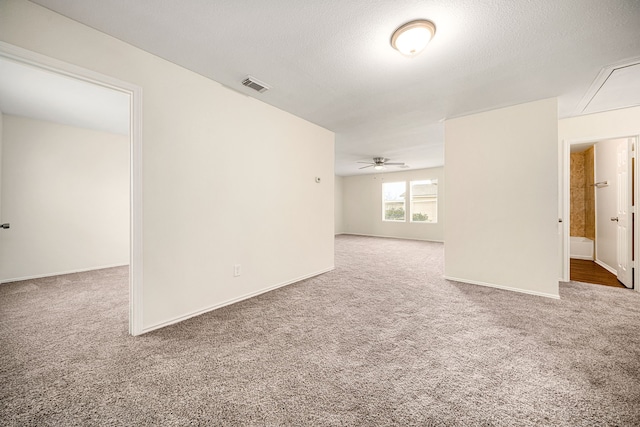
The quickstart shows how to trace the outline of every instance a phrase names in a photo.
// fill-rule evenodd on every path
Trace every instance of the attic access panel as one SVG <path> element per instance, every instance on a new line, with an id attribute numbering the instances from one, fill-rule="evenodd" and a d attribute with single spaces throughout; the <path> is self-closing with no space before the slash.
<path id="1" fill-rule="evenodd" d="M 580 113 L 587 114 L 612 110 L 640 105 L 640 60 L 634 63 L 623 65 L 610 69 L 610 72 L 601 74 L 601 77 L 594 82 L 595 90 L 593 96 L 586 99 L 586 104 Z M 598 85 L 596 84 L 605 79 Z"/>

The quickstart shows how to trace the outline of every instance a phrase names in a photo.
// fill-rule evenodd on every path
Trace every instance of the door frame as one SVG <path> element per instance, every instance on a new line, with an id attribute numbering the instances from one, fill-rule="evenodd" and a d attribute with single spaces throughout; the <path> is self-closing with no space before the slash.
<path id="1" fill-rule="evenodd" d="M 631 139 L 634 146 L 634 153 L 637 153 L 640 134 L 614 134 L 612 135 L 588 137 L 584 138 L 566 139 L 560 141 L 560 201 L 559 206 L 561 210 L 559 217 L 561 226 L 560 231 L 561 259 L 560 261 L 561 281 L 570 281 L 570 259 L 569 246 L 570 224 L 570 146 L 576 144 L 595 143 L 601 141 L 626 138 Z M 640 182 L 638 170 L 637 157 L 636 159 L 636 169 L 633 178 L 633 196 L 636 203 L 634 207 L 633 232 L 633 253 L 639 254 L 638 250 L 640 247 L 640 227 L 635 226 L 638 211 L 637 206 L 640 200 L 638 196 L 640 192 L 639 186 Z M 632 261 L 634 290 L 640 292 L 640 277 L 639 260 L 640 256 L 636 255 L 636 259 Z"/>
<path id="2" fill-rule="evenodd" d="M 51 72 L 121 92 L 129 96 L 130 102 L 129 163 L 130 185 L 129 189 L 130 207 L 130 251 L 129 258 L 130 262 L 129 273 L 129 333 L 134 336 L 143 333 L 143 307 L 142 302 L 143 282 L 142 211 L 142 88 L 136 85 L 31 51 L 0 41 L 0 56 L 8 59 Z"/>

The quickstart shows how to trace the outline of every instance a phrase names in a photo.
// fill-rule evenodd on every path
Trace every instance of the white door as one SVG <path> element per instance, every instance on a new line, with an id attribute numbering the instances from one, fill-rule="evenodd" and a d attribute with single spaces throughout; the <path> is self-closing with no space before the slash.
<path id="1" fill-rule="evenodd" d="M 617 187 L 618 191 L 617 200 L 617 217 L 611 219 L 617 222 L 617 274 L 618 280 L 628 288 L 633 288 L 633 277 L 632 245 L 633 241 L 632 234 L 632 214 L 633 210 L 631 193 L 632 189 L 631 159 L 633 155 L 632 139 L 629 139 L 618 144 L 617 151 Z"/>

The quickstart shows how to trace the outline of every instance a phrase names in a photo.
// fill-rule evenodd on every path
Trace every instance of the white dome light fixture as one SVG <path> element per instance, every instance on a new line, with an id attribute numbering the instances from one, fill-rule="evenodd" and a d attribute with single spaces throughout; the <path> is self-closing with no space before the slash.
<path id="1" fill-rule="evenodd" d="M 414 57 L 420 53 L 424 49 L 435 34 L 436 28 L 433 22 L 426 20 L 414 20 L 403 25 L 395 30 L 391 38 L 391 46 L 407 57 Z"/>

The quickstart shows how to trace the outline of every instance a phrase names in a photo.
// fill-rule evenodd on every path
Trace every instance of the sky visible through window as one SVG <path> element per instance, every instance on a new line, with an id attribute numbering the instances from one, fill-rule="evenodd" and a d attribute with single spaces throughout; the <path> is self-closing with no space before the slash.
<path id="1" fill-rule="evenodd" d="M 404 197 L 406 192 L 406 182 L 396 182 L 394 183 L 384 183 L 383 186 L 384 191 L 383 193 L 384 197 L 384 201 L 404 201 Z"/>

